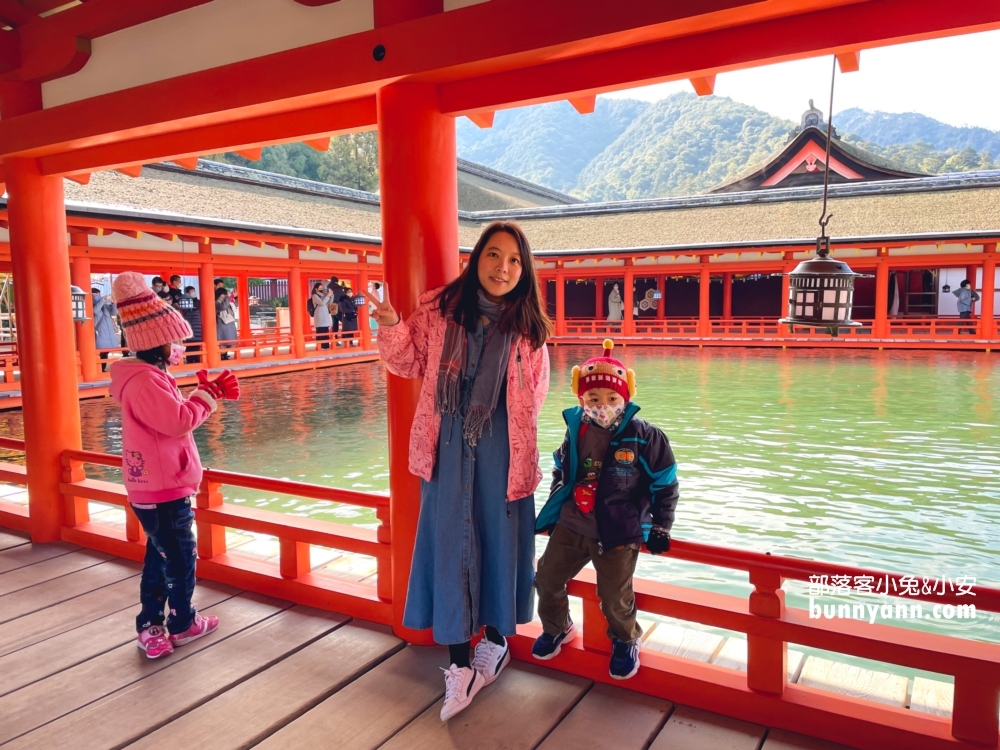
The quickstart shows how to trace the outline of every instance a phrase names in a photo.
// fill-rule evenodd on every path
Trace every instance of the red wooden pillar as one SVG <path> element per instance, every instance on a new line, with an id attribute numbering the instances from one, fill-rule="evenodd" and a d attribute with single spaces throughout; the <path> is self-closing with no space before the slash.
<path id="1" fill-rule="evenodd" d="M 876 267 L 875 313 L 872 332 L 875 337 L 882 338 L 888 336 L 888 306 L 889 284 L 889 267 L 886 247 L 878 250 L 879 256 Z"/>
<path id="2" fill-rule="evenodd" d="M 709 256 L 705 255 L 700 258 L 701 267 L 699 281 L 699 321 L 698 328 L 699 336 L 707 336 L 711 334 L 710 313 L 710 287 L 711 279 L 709 265 Z"/>
<path id="3" fill-rule="evenodd" d="M 210 368 L 216 368 L 220 366 L 221 361 L 218 343 L 217 326 L 217 318 L 214 287 L 214 264 L 211 259 L 212 248 L 210 242 L 206 240 L 198 243 L 199 254 L 208 257 L 199 267 L 199 284 L 200 306 L 202 321 L 202 340 L 205 353 L 204 363 Z"/>
<path id="4" fill-rule="evenodd" d="M 99 357 L 96 345 L 94 314 L 91 290 L 91 262 L 87 255 L 72 257 L 70 271 L 72 284 L 82 289 L 86 294 L 86 312 L 87 320 L 76 323 L 76 347 L 80 358 L 82 381 L 87 382 L 96 382 L 100 377 Z M 75 233 L 70 237 L 73 246 L 86 248 L 88 241 L 87 234 Z"/>
<path id="5" fill-rule="evenodd" d="M 784 263 L 782 272 L 781 311 L 781 317 L 790 317 L 791 313 L 789 304 L 790 286 L 790 278 L 787 274 L 796 267 L 793 261 L 794 252 L 784 252 L 783 257 Z M 791 332 L 791 326 L 779 326 L 779 335 L 785 335 Z"/>
<path id="6" fill-rule="evenodd" d="M 605 318 L 604 311 L 604 279 L 600 277 L 595 279 L 595 321 L 601 321 Z"/>
<path id="7" fill-rule="evenodd" d="M 361 336 L 361 348 L 364 350 L 372 349 L 371 323 L 369 315 L 369 304 L 366 300 L 358 310 L 359 320 L 359 328 Z M 359 256 L 359 265 L 358 286 L 355 290 L 355 296 L 363 296 L 363 294 L 369 292 L 369 267 L 367 259 L 367 253 L 363 252 Z"/>
<path id="8" fill-rule="evenodd" d="M 61 458 L 64 450 L 81 449 L 81 437 L 74 329 L 72 317 L 63 178 L 42 176 L 34 159 L 8 158 L 5 164 L 12 271 L 16 282 L 15 306 L 18 318 L 18 339 L 31 537 L 34 542 L 59 541 L 64 515 L 62 498 L 59 487 L 63 472 Z"/>
<path id="9" fill-rule="evenodd" d="M 624 296 L 623 335 L 627 336 L 631 336 L 635 334 L 635 323 L 634 308 L 635 302 L 634 287 L 635 283 L 633 261 L 631 258 L 625 259 L 624 286 Z"/>
<path id="10" fill-rule="evenodd" d="M 304 358 L 306 354 L 305 337 L 305 323 L 307 316 L 306 300 L 308 296 L 304 287 L 309 279 L 303 279 L 299 261 L 299 248 L 290 246 L 288 253 L 293 266 L 289 269 L 288 286 L 288 294 L 290 325 L 290 329 L 292 341 L 291 353 L 294 358 L 299 359 Z"/>
<path id="11" fill-rule="evenodd" d="M 657 277 L 657 286 L 660 296 L 656 310 L 656 318 L 663 321 L 666 317 L 666 284 L 667 278 L 664 274 Z"/>
<path id="12" fill-rule="evenodd" d="M 725 321 L 732 321 L 732 302 L 733 280 L 733 275 L 730 271 L 723 274 L 723 311 L 722 316 Z"/>
<path id="13" fill-rule="evenodd" d="M 248 339 L 252 338 L 252 332 L 250 320 L 249 287 L 249 277 L 247 273 L 241 273 L 236 276 L 237 286 L 237 293 L 239 313 L 239 327 L 238 334 L 240 339 Z"/>
<path id="14" fill-rule="evenodd" d="M 560 263 L 557 262 L 556 281 L 556 308 L 555 335 L 560 336 L 565 335 L 566 331 L 565 304 L 565 272 Z"/>
<path id="15" fill-rule="evenodd" d="M 996 243 L 984 245 L 984 259 L 982 268 L 981 299 L 979 326 L 979 338 L 991 338 L 996 335 L 994 302 L 996 289 Z"/>
<path id="16" fill-rule="evenodd" d="M 388 298 L 404 320 L 417 307 L 419 294 L 453 280 L 459 274 L 456 134 L 454 118 L 441 114 L 435 86 L 399 82 L 380 89 L 377 94 L 378 139 L 382 213 L 383 260 Z M 431 643 L 431 635 L 403 628 L 402 621 L 420 505 L 420 482 L 408 469 L 409 433 L 418 398 L 419 382 L 388 375 L 391 554 L 393 629 L 396 635 L 414 642 Z"/>

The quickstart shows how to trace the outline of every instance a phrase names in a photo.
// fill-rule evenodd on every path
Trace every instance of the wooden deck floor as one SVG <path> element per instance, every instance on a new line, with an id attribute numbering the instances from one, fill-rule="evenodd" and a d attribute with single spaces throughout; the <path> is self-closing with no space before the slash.
<path id="1" fill-rule="evenodd" d="M 66 746 L 79 750 L 113 748 L 309 748 L 489 748 L 709 750 L 836 750 L 839 746 L 700 711 L 568 675 L 537 665 L 514 662 L 496 683 L 483 691 L 470 708 L 444 725 L 438 718 L 444 682 L 436 668 L 445 666 L 445 649 L 408 647 L 385 628 L 210 583 L 198 584 L 196 606 L 221 617 L 220 631 L 161 660 L 149 661 L 134 645 L 139 566 L 64 544 L 34 545 L 17 535 L 0 531 L 0 747 L 47 749 Z"/>

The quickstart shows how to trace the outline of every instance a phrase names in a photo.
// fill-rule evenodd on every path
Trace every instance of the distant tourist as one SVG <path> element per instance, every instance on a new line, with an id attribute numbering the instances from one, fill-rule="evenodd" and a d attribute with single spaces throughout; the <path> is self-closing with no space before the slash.
<path id="1" fill-rule="evenodd" d="M 352 333 L 358 331 L 358 313 L 357 306 L 354 300 L 353 290 L 348 286 L 341 297 L 338 305 L 342 331 L 345 333 Z M 357 340 L 352 337 L 349 346 L 357 346 Z"/>
<path id="2" fill-rule="evenodd" d="M 169 280 L 169 284 L 165 290 L 170 301 L 176 309 L 180 309 L 180 300 L 183 295 L 181 288 L 182 280 L 179 275 L 172 275 Z"/>
<path id="3" fill-rule="evenodd" d="M 199 386 L 185 398 L 166 369 L 181 362 L 185 353 L 184 341 L 193 334 L 183 317 L 146 285 L 141 274 L 129 271 L 116 277 L 113 288 L 129 347 L 137 355 L 112 363 L 110 394 L 122 407 L 123 478 L 129 502 L 147 537 L 142 574 L 139 582 L 141 610 L 136 618 L 137 644 L 150 660 L 167 655 L 175 648 L 207 635 L 218 629 L 218 617 L 199 614 L 191 603 L 196 581 L 197 541 L 192 529 L 193 520 L 192 499 L 198 491 L 203 471 L 192 432 L 215 411 L 219 400 L 240 398 L 238 379 L 227 370 L 211 382 L 205 370 L 198 373 Z"/>
<path id="4" fill-rule="evenodd" d="M 157 275 L 151 282 L 152 289 L 160 299 L 167 299 L 169 295 L 166 288 L 166 281 Z"/>
<path id="5" fill-rule="evenodd" d="M 184 298 L 190 300 L 190 304 L 181 306 L 182 315 L 191 327 L 193 335 L 189 341 L 187 358 L 186 363 L 197 363 L 201 359 L 198 353 L 199 345 L 203 340 L 203 327 L 200 300 L 197 296 L 195 287 L 187 286 L 184 290 Z"/>
<path id="6" fill-rule="evenodd" d="M 580 404 L 562 412 L 568 428 L 564 441 L 556 452 L 551 493 L 537 520 L 536 531 L 550 536 L 545 552 L 539 560 L 535 582 L 543 634 L 536 639 L 531 655 L 545 661 L 558 655 L 563 644 L 575 636 L 575 627 L 568 610 L 567 583 L 592 561 L 596 574 L 598 595 L 612 642 L 609 676 L 620 681 L 633 677 L 639 669 L 640 628 L 632 582 L 642 544 L 654 555 L 668 551 L 678 492 L 676 465 L 667 437 L 661 430 L 636 416 L 634 372 L 612 357 L 613 342 L 605 340 L 603 356 L 591 359 L 572 370 L 572 389 Z"/>
<path id="7" fill-rule="evenodd" d="M 379 351 L 388 371 L 400 377 L 423 380 L 410 435 L 409 469 L 421 478 L 421 507 L 403 620 L 406 628 L 432 629 L 435 642 L 449 646 L 450 666 L 445 672 L 445 697 L 440 718 L 445 721 L 467 707 L 482 687 L 496 679 L 511 657 L 506 637 L 533 618 L 534 492 L 542 476 L 538 467 L 537 419 L 548 389 L 549 363 L 545 343 L 552 326 L 541 306 L 538 282 L 527 238 L 516 224 L 497 222 L 484 229 L 461 276 L 447 286 L 421 295 L 419 307 L 403 322 L 392 306 L 387 287 L 382 302 L 365 290 L 379 320 Z M 485 627 L 485 634 L 470 659 L 470 639 Z"/>
<path id="8" fill-rule="evenodd" d="M 331 294 L 330 302 L 331 318 L 331 330 L 333 334 L 337 334 L 340 330 L 341 320 L 339 306 L 340 300 L 343 295 L 343 288 L 340 284 L 337 276 L 331 276 L 328 286 L 328 290 Z"/>
<path id="9" fill-rule="evenodd" d="M 980 296 L 976 291 L 971 288 L 970 280 L 966 279 L 960 283 L 959 289 L 954 290 L 953 294 L 958 298 L 957 307 L 960 319 L 971 319 L 973 304 L 980 300 Z M 975 334 L 975 327 L 971 325 L 966 329 L 970 334 Z"/>
<path id="10" fill-rule="evenodd" d="M 93 315 L 96 347 L 99 351 L 99 356 L 102 361 L 102 372 L 107 371 L 107 361 L 110 350 L 119 349 L 119 339 L 114 320 L 118 313 L 115 305 L 109 296 L 102 296 L 100 288 L 92 287 Z"/>
<path id="11" fill-rule="evenodd" d="M 312 317 L 312 321 L 317 335 L 317 341 L 324 350 L 330 348 L 329 340 L 332 323 L 332 317 L 329 306 L 333 293 L 325 289 L 322 282 L 317 282 L 312 289 L 312 293 L 306 308 Z"/>
<path id="12" fill-rule="evenodd" d="M 611 292 L 608 297 L 607 303 L 608 307 L 608 311 L 607 321 L 619 321 L 623 320 L 623 314 L 624 306 L 618 284 L 614 284 Z"/>
<path id="13" fill-rule="evenodd" d="M 222 342 L 234 342 L 238 339 L 235 308 L 230 300 L 228 291 L 224 286 L 215 290 L 216 297 L 217 327 L 217 337 L 220 347 L 227 348 L 233 347 L 232 343 L 225 344 Z M 229 360 L 230 352 L 226 351 L 222 353 L 222 360 Z"/>

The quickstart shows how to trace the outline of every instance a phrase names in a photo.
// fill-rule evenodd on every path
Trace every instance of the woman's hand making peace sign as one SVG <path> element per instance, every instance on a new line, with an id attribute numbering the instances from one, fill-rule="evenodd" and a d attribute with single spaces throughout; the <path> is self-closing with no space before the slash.
<path id="1" fill-rule="evenodd" d="M 383 296 L 383 300 L 381 301 L 367 290 L 362 290 L 364 295 L 370 304 L 374 306 L 374 310 L 375 316 L 379 325 L 387 327 L 395 325 L 400 322 L 400 317 L 390 303 L 387 286 L 383 283 L 382 290 Z"/>

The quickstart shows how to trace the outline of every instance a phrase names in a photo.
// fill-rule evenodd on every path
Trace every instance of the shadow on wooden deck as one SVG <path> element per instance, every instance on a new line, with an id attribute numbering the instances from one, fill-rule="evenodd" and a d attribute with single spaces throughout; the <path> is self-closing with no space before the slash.
<path id="1" fill-rule="evenodd" d="M 470 708 L 444 725 L 439 718 L 446 650 L 406 646 L 385 628 L 211 583 L 199 583 L 195 605 L 220 617 L 220 631 L 153 662 L 134 646 L 139 566 L 65 544 L 35 545 L 16 535 L 0 531 L 0 742 L 5 749 L 71 747 L 75 750 L 114 748 L 311 748 L 489 748 L 709 750 L 835 750 L 839 746 L 681 706 L 530 664 L 512 663 L 498 681 L 483 691 Z"/>

